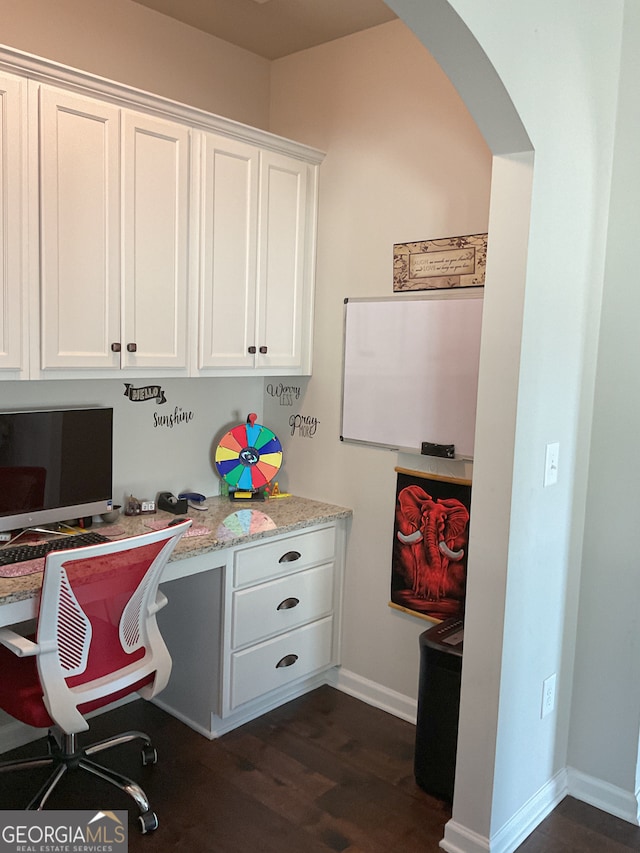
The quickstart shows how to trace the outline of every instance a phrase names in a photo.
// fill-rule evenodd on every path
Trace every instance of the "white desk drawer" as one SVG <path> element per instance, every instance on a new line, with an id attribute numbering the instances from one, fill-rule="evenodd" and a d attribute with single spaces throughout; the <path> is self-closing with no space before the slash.
<path id="1" fill-rule="evenodd" d="M 298 534 L 273 541 L 261 541 L 255 545 L 237 549 L 234 555 L 234 586 L 243 586 L 302 569 L 308 566 L 333 559 L 335 551 L 335 527 L 330 527 Z"/>
<path id="2" fill-rule="evenodd" d="M 332 616 L 321 620 L 242 651 L 234 653 L 231 657 L 231 690 L 230 701 L 232 709 L 259 696 L 330 665 L 332 661 L 332 643 L 333 621 Z"/>
<path id="3" fill-rule="evenodd" d="M 334 566 L 332 562 L 262 584 L 234 592 L 232 599 L 232 647 L 237 648 L 298 626 L 331 613 L 333 605 L 333 586 Z"/>

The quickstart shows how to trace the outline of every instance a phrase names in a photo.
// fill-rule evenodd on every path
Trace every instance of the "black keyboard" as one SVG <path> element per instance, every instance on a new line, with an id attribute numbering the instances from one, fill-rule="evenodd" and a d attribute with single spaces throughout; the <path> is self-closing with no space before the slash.
<path id="1" fill-rule="evenodd" d="M 45 557 L 51 551 L 72 549 L 112 541 L 103 535 L 92 531 L 79 534 L 65 536 L 38 543 L 0 548 L 0 566 L 18 563 Z"/>

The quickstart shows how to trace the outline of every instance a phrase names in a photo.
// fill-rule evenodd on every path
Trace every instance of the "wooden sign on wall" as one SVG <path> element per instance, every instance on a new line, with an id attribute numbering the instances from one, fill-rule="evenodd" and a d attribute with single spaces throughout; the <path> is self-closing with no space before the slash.
<path id="1" fill-rule="evenodd" d="M 487 233 L 481 234 L 452 237 L 398 244 L 394 244 L 393 267 L 393 290 L 396 292 L 467 287 L 484 286 L 487 248 Z"/>

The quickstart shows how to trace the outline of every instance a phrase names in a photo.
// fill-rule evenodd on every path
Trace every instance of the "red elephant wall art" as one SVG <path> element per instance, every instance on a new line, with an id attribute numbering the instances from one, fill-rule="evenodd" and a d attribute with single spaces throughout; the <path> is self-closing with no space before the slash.
<path id="1" fill-rule="evenodd" d="M 395 516 L 391 598 L 392 604 L 432 619 L 442 619 L 461 614 L 464 608 L 469 528 L 470 484 L 465 481 L 428 479 L 399 474 Z"/>

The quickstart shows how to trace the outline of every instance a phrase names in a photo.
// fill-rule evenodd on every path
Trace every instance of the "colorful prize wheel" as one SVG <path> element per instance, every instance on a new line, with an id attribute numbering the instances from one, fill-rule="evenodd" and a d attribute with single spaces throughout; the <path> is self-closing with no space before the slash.
<path id="1" fill-rule="evenodd" d="M 255 493 L 264 488 L 276 475 L 282 465 L 282 446 L 273 432 L 265 426 L 255 423 L 257 415 L 252 413 L 248 417 L 247 422 L 234 427 L 222 437 L 215 451 L 215 463 L 219 474 L 234 491 Z"/>

